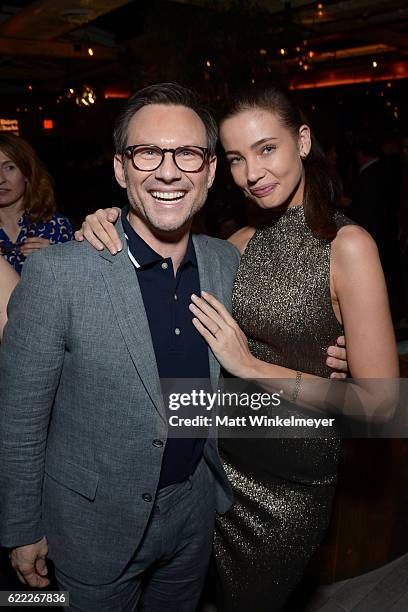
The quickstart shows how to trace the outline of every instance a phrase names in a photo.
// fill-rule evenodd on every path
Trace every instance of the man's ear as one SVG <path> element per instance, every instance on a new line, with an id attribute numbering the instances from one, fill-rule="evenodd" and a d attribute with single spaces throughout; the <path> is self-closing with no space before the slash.
<path id="1" fill-rule="evenodd" d="M 208 164 L 209 168 L 209 172 L 208 177 L 207 186 L 209 189 L 212 185 L 215 177 L 216 168 L 217 164 L 217 157 L 214 155 L 215 156 L 211 157 Z"/>
<path id="2" fill-rule="evenodd" d="M 114 169 L 115 177 L 118 183 L 122 188 L 126 188 L 126 180 L 125 176 L 124 165 L 121 157 L 118 153 L 114 157 Z"/>

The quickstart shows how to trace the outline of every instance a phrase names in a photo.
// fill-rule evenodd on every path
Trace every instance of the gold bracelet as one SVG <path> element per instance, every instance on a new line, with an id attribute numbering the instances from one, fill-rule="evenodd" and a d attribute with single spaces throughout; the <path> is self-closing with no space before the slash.
<path id="1" fill-rule="evenodd" d="M 291 398 L 290 397 L 291 402 L 296 403 L 297 400 L 299 395 L 301 384 L 302 373 L 300 371 L 296 371 L 296 376 L 294 389 Z"/>

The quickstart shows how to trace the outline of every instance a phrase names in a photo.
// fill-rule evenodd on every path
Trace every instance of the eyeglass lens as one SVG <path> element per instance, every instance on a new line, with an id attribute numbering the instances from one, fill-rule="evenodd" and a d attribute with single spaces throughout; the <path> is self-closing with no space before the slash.
<path id="1" fill-rule="evenodd" d="M 197 171 L 202 167 L 205 157 L 204 151 L 197 147 L 180 147 L 167 152 L 173 152 L 173 158 L 178 168 L 185 171 Z M 134 147 L 132 154 L 134 165 L 141 170 L 154 170 L 158 168 L 162 162 L 165 153 L 160 147 L 146 146 Z"/>

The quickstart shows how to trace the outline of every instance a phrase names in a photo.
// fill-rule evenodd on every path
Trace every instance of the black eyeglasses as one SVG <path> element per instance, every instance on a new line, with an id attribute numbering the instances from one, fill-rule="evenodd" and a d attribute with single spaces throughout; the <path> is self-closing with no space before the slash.
<path id="1" fill-rule="evenodd" d="M 155 171 L 163 162 L 165 153 L 169 152 L 172 153 L 173 161 L 180 171 L 196 173 L 202 170 L 209 156 L 209 152 L 207 148 L 196 146 L 183 146 L 175 148 L 164 148 L 154 145 L 146 145 L 142 144 L 128 146 L 125 150 L 125 154 L 132 162 L 135 169 L 142 171 Z"/>

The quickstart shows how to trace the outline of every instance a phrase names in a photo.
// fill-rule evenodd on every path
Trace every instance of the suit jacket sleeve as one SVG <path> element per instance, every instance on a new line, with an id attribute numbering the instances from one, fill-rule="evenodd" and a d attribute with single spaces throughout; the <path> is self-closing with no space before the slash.
<path id="1" fill-rule="evenodd" d="M 62 367 L 65 347 L 63 327 L 63 313 L 62 302 L 57 290 L 57 283 L 52 271 L 48 254 L 42 252 L 30 255 L 25 264 L 22 279 L 11 298 L 8 310 L 9 319 L 0 350 L 0 541 L 3 546 L 12 547 L 33 543 L 44 536 L 41 524 L 41 504 L 48 423 Z"/>

